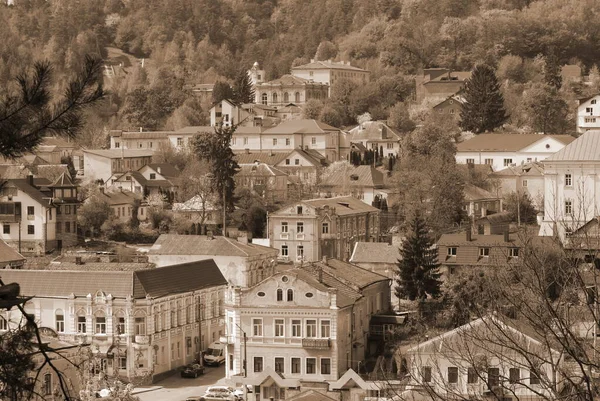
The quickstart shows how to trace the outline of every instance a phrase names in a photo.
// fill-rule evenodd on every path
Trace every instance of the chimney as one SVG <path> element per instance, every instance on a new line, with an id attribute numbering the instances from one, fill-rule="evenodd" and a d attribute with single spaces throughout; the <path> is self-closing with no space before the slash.
<path id="1" fill-rule="evenodd" d="M 466 232 L 466 239 L 468 242 L 472 241 L 472 235 L 471 228 L 469 227 Z"/>
<path id="2" fill-rule="evenodd" d="M 30 173 L 27 177 L 27 181 L 30 186 L 34 186 L 33 181 L 34 176 L 31 174 Z"/>
<path id="3" fill-rule="evenodd" d="M 157 172 L 160 174 L 162 174 L 161 170 L 162 170 L 160 166 L 158 167 L 157 168 Z"/>
<path id="4" fill-rule="evenodd" d="M 315 62 L 315 59 L 310 59 L 310 62 L 313 63 Z"/>
<path id="5" fill-rule="evenodd" d="M 139 132 L 143 132 L 143 127 L 139 127 Z"/>
<path id="6" fill-rule="evenodd" d="M 509 230 L 507 228 L 504 232 L 504 242 L 510 242 Z"/>

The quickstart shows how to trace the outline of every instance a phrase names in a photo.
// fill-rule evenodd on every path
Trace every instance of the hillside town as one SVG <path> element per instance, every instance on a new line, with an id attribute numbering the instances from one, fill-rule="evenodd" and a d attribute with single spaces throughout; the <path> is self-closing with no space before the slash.
<path id="1" fill-rule="evenodd" d="M 130 4 L 105 4 L 103 25 L 117 32 L 109 51 L 97 44 L 99 57 L 73 51 L 93 37 L 78 36 L 68 55 L 74 74 L 52 82 L 52 63 L 32 62 L 32 70 L 16 75 L 0 61 L 0 76 L 13 74 L 14 86 L 0 91 L 0 346 L 0 401 L 40 400 L 175 401 L 436 401 L 440 400 L 567 401 L 600 399 L 600 87 L 599 69 L 586 58 L 567 58 L 551 46 L 529 57 L 509 52 L 487 63 L 460 59 L 458 42 L 473 35 L 458 17 L 444 17 L 445 46 L 456 46 L 435 60 L 413 49 L 418 65 L 387 76 L 381 60 L 400 57 L 366 42 L 381 34 L 377 19 L 337 41 L 317 41 L 317 54 L 284 62 L 263 57 L 233 60 L 233 47 L 214 48 L 221 27 L 187 50 L 219 61 L 229 53 L 238 70 L 226 75 L 217 66 L 179 80 L 188 38 L 183 33 L 170 42 L 155 31 L 136 44 L 133 28 L 120 25 Z M 412 12 L 407 2 L 378 2 L 390 25 Z M 1 11 L 27 14 L 17 0 L 0 5 Z M 273 26 L 288 16 L 272 13 Z M 176 86 L 182 101 L 172 104 Z M 51 1 L 58 16 L 64 5 Z M 204 11 L 219 14 L 203 2 Z M 395 35 L 387 30 L 380 40 Z"/>

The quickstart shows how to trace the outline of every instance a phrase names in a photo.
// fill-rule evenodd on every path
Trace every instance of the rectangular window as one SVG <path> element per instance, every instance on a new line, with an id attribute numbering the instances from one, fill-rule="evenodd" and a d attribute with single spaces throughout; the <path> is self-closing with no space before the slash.
<path id="1" fill-rule="evenodd" d="M 46 395 L 51 395 L 52 393 L 52 375 L 49 373 L 48 373 L 44 375 L 43 388 L 43 394 Z"/>
<path id="2" fill-rule="evenodd" d="M 64 332 L 65 331 L 64 326 L 64 315 L 62 314 L 57 314 L 56 317 L 56 331 L 60 333 Z"/>
<path id="3" fill-rule="evenodd" d="M 290 138 L 286 138 L 286 146 L 289 146 L 291 143 Z"/>
<path id="4" fill-rule="evenodd" d="M 80 333 L 85 333 L 87 332 L 86 321 L 86 317 L 84 316 L 78 316 L 77 319 L 77 332 Z"/>
<path id="5" fill-rule="evenodd" d="M 126 357 L 122 356 L 121 355 L 118 359 L 118 366 L 120 370 L 126 370 L 127 368 L 127 361 Z"/>
<path id="6" fill-rule="evenodd" d="M 299 234 L 304 232 L 304 227 L 303 222 L 297 222 L 297 227 L 296 227 L 298 235 Z"/>
<path id="7" fill-rule="evenodd" d="M 262 372 L 263 370 L 263 357 L 254 357 L 253 362 L 254 362 L 253 367 L 254 365 L 254 372 Z"/>
<path id="8" fill-rule="evenodd" d="M 316 137 L 312 137 L 311 139 L 311 143 L 312 145 L 316 145 Z"/>
<path id="9" fill-rule="evenodd" d="M 539 385 L 540 383 L 540 378 L 538 374 L 533 369 L 529 371 L 529 375 L 530 385 Z"/>
<path id="10" fill-rule="evenodd" d="M 328 234 L 329 232 L 329 223 L 325 222 L 326 223 L 322 223 L 322 233 L 324 234 Z"/>
<path id="11" fill-rule="evenodd" d="M 276 146 L 277 144 L 277 138 L 273 138 L 273 146 Z"/>
<path id="12" fill-rule="evenodd" d="M 510 158 L 505 158 L 503 162 L 504 167 L 508 167 L 509 166 L 513 163 L 513 160 Z"/>
<path id="13" fill-rule="evenodd" d="M 490 248 L 485 247 L 483 248 L 479 248 L 479 257 L 489 257 Z"/>
<path id="14" fill-rule="evenodd" d="M 306 358 L 306 374 L 316 374 L 316 358 Z"/>
<path id="15" fill-rule="evenodd" d="M 300 164 L 300 160 L 299 159 L 295 159 L 295 165 L 299 165 Z"/>
<path id="16" fill-rule="evenodd" d="M 331 359 L 329 358 L 321 358 L 320 363 L 321 361 L 320 372 L 322 375 L 331 374 Z"/>
<path id="17" fill-rule="evenodd" d="M 523 187 L 527 187 L 528 185 L 528 181 L 524 179 L 523 181 L 522 179 L 522 185 Z"/>
<path id="18" fill-rule="evenodd" d="M 488 377 L 487 379 L 488 383 L 488 387 L 491 387 L 490 388 L 499 386 L 500 382 L 500 377 L 499 368 L 488 368 Z"/>
<path id="19" fill-rule="evenodd" d="M 564 202 L 564 206 L 565 214 L 569 215 L 573 213 L 572 201 L 570 200 L 565 200 Z"/>
<path id="20" fill-rule="evenodd" d="M 290 165 L 290 159 L 286 159 L 285 162 L 286 165 Z"/>
<path id="21" fill-rule="evenodd" d="M 303 213 L 303 207 L 301 206 L 297 206 L 297 214 L 302 215 Z"/>
<path id="22" fill-rule="evenodd" d="M 243 141 L 244 145 L 247 145 L 248 143 L 248 137 L 244 137 Z"/>
<path id="23" fill-rule="evenodd" d="M 106 334 L 106 318 L 104 317 L 96 317 L 95 320 L 95 333 L 98 334 Z"/>
<path id="24" fill-rule="evenodd" d="M 125 318 L 123 317 L 117 317 L 117 334 L 125 334 Z"/>
<path id="25" fill-rule="evenodd" d="M 331 330 L 331 324 L 330 320 L 321 320 L 321 338 L 330 338 Z"/>
<path id="26" fill-rule="evenodd" d="M 518 258 L 519 256 L 519 248 L 509 248 L 509 257 L 512 258 Z"/>
<path id="27" fill-rule="evenodd" d="M 486 158 L 484 161 L 485 164 L 488 165 L 493 165 L 493 159 L 491 158 Z"/>
<path id="28" fill-rule="evenodd" d="M 281 248 L 281 256 L 287 257 L 288 256 L 289 256 L 288 246 L 286 245 L 282 245 Z"/>
<path id="29" fill-rule="evenodd" d="M 466 161 L 467 164 L 473 164 L 475 163 L 475 159 L 471 158 L 467 158 Z"/>
<path id="30" fill-rule="evenodd" d="M 136 317 L 135 320 L 135 335 L 146 335 L 146 324 L 145 317 Z"/>
<path id="31" fill-rule="evenodd" d="M 448 383 L 458 383 L 458 367 L 448 367 L 447 371 L 448 379 Z"/>
<path id="32" fill-rule="evenodd" d="M 65 208 L 65 214 L 71 214 L 71 207 L 70 205 L 66 205 Z"/>
<path id="33" fill-rule="evenodd" d="M 457 247 L 448 247 L 447 250 L 447 256 L 456 256 L 457 254 Z"/>
<path id="34" fill-rule="evenodd" d="M 298 320 L 295 319 L 291 321 L 292 335 L 292 337 L 297 337 L 295 338 L 302 337 L 301 322 L 302 321 L 298 319 Z"/>
<path id="35" fill-rule="evenodd" d="M 303 245 L 298 245 L 297 248 L 297 257 L 300 258 L 304 257 L 304 249 Z"/>
<path id="36" fill-rule="evenodd" d="M 274 322 L 274 336 L 277 337 L 284 337 L 284 319 L 275 319 Z"/>
<path id="37" fill-rule="evenodd" d="M 3 234 L 10 234 L 10 225 L 8 224 L 4 224 L 3 227 Z"/>
<path id="38" fill-rule="evenodd" d="M 275 360 L 274 369 L 275 367 L 275 372 L 282 374 L 284 373 L 284 358 L 282 357 L 276 357 Z"/>
<path id="39" fill-rule="evenodd" d="M 287 233 L 288 231 L 288 223 L 286 222 L 282 222 L 281 225 L 281 232 L 283 233 Z"/>
<path id="40" fill-rule="evenodd" d="M 65 231 L 66 233 L 70 233 L 71 231 L 70 226 L 71 228 L 70 223 L 71 222 L 65 222 Z"/>
<path id="41" fill-rule="evenodd" d="M 33 225 L 28 225 L 27 229 L 27 233 L 30 235 L 34 235 L 35 233 L 35 226 Z"/>
<path id="42" fill-rule="evenodd" d="M 468 384 L 472 384 L 477 383 L 479 379 L 476 369 L 473 367 L 469 367 L 467 373 L 467 382 Z"/>
<path id="43" fill-rule="evenodd" d="M 317 337 L 317 321 L 313 319 L 310 319 L 306 320 L 306 337 L 309 338 L 313 338 Z"/>
<path id="44" fill-rule="evenodd" d="M 27 206 L 27 216 L 30 217 L 30 216 L 34 216 L 35 212 L 35 210 L 34 206 Z"/>
<path id="45" fill-rule="evenodd" d="M 509 383 L 514 384 L 519 383 L 520 381 L 520 369 L 518 368 L 510 368 L 509 371 Z"/>
<path id="46" fill-rule="evenodd" d="M 156 179 L 156 174 L 154 173 L 150 173 L 150 175 L 149 175 L 151 180 L 152 180 Z"/>
<path id="47" fill-rule="evenodd" d="M 231 138 L 231 143 L 232 145 L 236 145 L 236 138 L 234 137 Z"/>
<path id="48" fill-rule="evenodd" d="M 258 337 L 262 337 L 263 335 L 263 324 L 262 319 L 258 319 L 254 318 L 256 319 L 252 319 L 253 331 L 253 336 Z"/>
<path id="49" fill-rule="evenodd" d="M 429 366 L 423 366 L 421 369 L 422 382 L 425 383 L 430 383 L 432 379 L 432 368 Z"/>
<path id="50" fill-rule="evenodd" d="M 178 148 L 179 147 L 183 146 L 183 138 L 180 137 L 176 139 L 177 143 Z"/>
<path id="51" fill-rule="evenodd" d="M 301 372 L 301 359 L 299 358 L 291 358 L 291 373 L 294 374 L 300 374 Z"/>
<path id="52" fill-rule="evenodd" d="M 392 143 L 387 143 L 387 149 L 392 149 L 394 148 L 394 144 Z"/>
<path id="53" fill-rule="evenodd" d="M 591 107 L 586 107 L 586 113 L 594 114 L 593 113 L 593 108 Z"/>
<path id="54" fill-rule="evenodd" d="M 572 175 L 570 174 L 565 174 L 565 186 L 572 186 Z"/>

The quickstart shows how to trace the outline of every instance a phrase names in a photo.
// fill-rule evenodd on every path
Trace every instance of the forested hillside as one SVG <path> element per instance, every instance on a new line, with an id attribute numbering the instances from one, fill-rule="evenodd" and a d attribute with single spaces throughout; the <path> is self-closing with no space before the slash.
<path id="1" fill-rule="evenodd" d="M 598 75 L 595 65 L 600 55 L 600 3 L 593 0 L 278 0 L 14 0 L 14 6 L 0 6 L 0 79 L 1 86 L 36 60 L 44 58 L 51 62 L 60 82 L 82 62 L 85 53 L 95 53 L 107 58 L 107 47 L 116 47 L 140 59 L 147 59 L 144 70 L 136 62 L 112 87 L 112 95 L 107 105 L 89 118 L 89 130 L 143 126 L 148 129 L 171 128 L 204 122 L 206 108 L 184 90 L 186 84 L 233 79 L 241 68 L 248 68 L 257 60 L 266 71 L 269 79 L 289 72 L 291 66 L 307 62 L 310 58 L 347 60 L 372 72 L 371 84 L 365 87 L 338 88 L 326 108 L 332 109 L 330 122 L 339 125 L 352 124 L 357 115 L 369 111 L 375 118 L 386 119 L 394 105 L 396 110 L 406 107 L 412 90 L 412 77 L 426 67 L 446 67 L 456 70 L 469 70 L 478 63 L 485 62 L 494 66 L 504 83 L 503 89 L 513 126 L 521 126 L 529 122 L 522 96 L 533 96 L 545 64 L 538 56 L 551 56 L 554 63 L 581 64 L 585 74 Z M 561 96 L 567 103 L 583 92 L 598 88 L 564 88 Z"/>

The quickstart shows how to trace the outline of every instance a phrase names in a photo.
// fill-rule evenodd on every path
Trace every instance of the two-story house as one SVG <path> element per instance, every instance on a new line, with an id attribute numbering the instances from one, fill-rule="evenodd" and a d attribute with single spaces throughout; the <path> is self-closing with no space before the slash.
<path id="1" fill-rule="evenodd" d="M 479 134 L 468 140 L 457 144 L 456 162 L 460 164 L 486 164 L 492 166 L 493 170 L 497 171 L 507 167 L 544 160 L 562 149 L 576 139 L 569 135 L 516 134 L 492 133 L 490 134 Z"/>
<path id="2" fill-rule="evenodd" d="M 344 197 L 322 198 L 301 201 L 269 214 L 268 226 L 270 245 L 278 251 L 280 259 L 298 262 L 311 262 L 319 260 L 323 257 L 335 258 L 341 260 L 348 260 L 356 242 L 377 242 L 379 237 L 379 210 L 351 196 Z"/>
<path id="3" fill-rule="evenodd" d="M 139 203 L 137 213 L 138 220 L 145 220 L 147 217 L 147 205 L 142 205 L 142 196 L 127 190 L 119 189 L 112 191 L 105 191 L 104 188 L 100 188 L 100 192 L 91 196 L 97 196 L 101 200 L 107 202 L 116 218 L 125 224 L 130 221 L 133 215 L 136 203 Z"/>
<path id="4" fill-rule="evenodd" d="M 144 166 L 135 171 L 128 171 L 124 173 L 117 173 L 110 177 L 105 183 L 105 188 L 113 190 L 120 189 L 126 190 L 145 197 L 149 195 L 163 195 L 170 203 L 174 200 L 177 189 L 177 179 L 180 173 L 177 169 L 170 165 L 165 163 L 153 163 Z"/>
<path id="5" fill-rule="evenodd" d="M 360 124 L 349 131 L 351 137 L 350 141 L 354 144 L 361 144 L 367 149 L 377 150 L 382 155 L 385 157 L 392 155 L 397 156 L 400 152 L 400 143 L 401 139 L 400 135 L 391 128 L 385 123 L 381 121 L 368 121 Z"/>
<path id="6" fill-rule="evenodd" d="M 533 401 L 554 399 L 560 392 L 565 381 L 561 376 L 563 360 L 560 352 L 556 350 L 534 329 L 525 324 L 495 315 L 488 315 L 473 321 L 414 346 L 405 351 L 402 356 L 408 371 L 408 383 L 405 391 L 397 395 L 402 399 L 475 399 L 529 400 Z"/>
<path id="7" fill-rule="evenodd" d="M 253 386 L 252 400 L 274 399 L 279 400 L 290 399 L 310 386 L 309 382 L 325 383 L 338 380 L 350 367 L 355 369 L 366 356 L 370 321 L 372 316 L 390 311 L 389 288 L 389 279 L 378 274 L 338 260 L 325 259 L 320 262 L 282 270 L 249 288 L 230 287 L 225 297 L 227 345 L 226 376 Z"/>
<path id="8" fill-rule="evenodd" d="M 188 126 L 172 132 L 167 132 L 167 137 L 169 141 L 170 146 L 174 149 L 178 151 L 190 151 L 191 149 L 193 139 L 197 134 L 205 132 L 214 132 L 214 127 L 210 126 Z"/>
<path id="9" fill-rule="evenodd" d="M 288 196 L 288 175 L 284 172 L 275 167 L 260 162 L 256 162 L 251 164 L 239 164 L 239 169 L 234 178 L 237 186 L 249 189 L 259 196 L 271 202 L 280 201 L 285 201 Z"/>
<path id="10" fill-rule="evenodd" d="M 116 173 L 124 173 L 130 170 L 137 170 L 143 166 L 152 163 L 153 150 L 139 149 L 124 149 L 97 150 L 83 150 L 84 170 L 84 177 L 93 180 L 102 180 L 103 183 Z"/>
<path id="11" fill-rule="evenodd" d="M 206 235 L 188 235 L 162 234 L 148 251 L 149 261 L 160 266 L 201 260 L 211 258 L 217 263 L 227 281 L 232 285 L 246 287 L 253 285 L 272 275 L 276 264 L 277 250 L 267 247 L 249 243 L 246 239 L 237 239 L 219 236 L 213 236 L 210 232 Z"/>
<path id="12" fill-rule="evenodd" d="M 361 200 L 371 206 L 376 196 L 387 197 L 387 193 L 378 191 L 383 188 L 383 173 L 372 166 L 366 165 L 355 166 L 349 165 L 338 169 L 327 175 L 323 175 L 319 187 L 320 195 L 324 197 L 351 196 Z"/>
<path id="13" fill-rule="evenodd" d="M 498 196 L 501 197 L 514 193 L 521 195 L 526 194 L 530 197 L 537 210 L 542 210 L 544 203 L 544 164 L 540 162 L 533 162 L 520 165 L 507 167 L 503 169 L 490 174 L 490 179 L 498 181 Z"/>
<path id="14" fill-rule="evenodd" d="M 457 94 L 452 95 L 433 106 L 433 112 L 441 115 L 448 116 L 452 119 L 458 121 L 460 118 L 460 114 L 462 110 L 462 105 L 464 101 L 463 97 Z"/>
<path id="15" fill-rule="evenodd" d="M 222 300 L 227 283 L 214 261 L 209 259 L 185 264 L 133 271 L 121 271 L 118 263 L 114 264 L 117 270 L 85 271 L 85 265 L 81 265 L 79 270 L 7 270 L 2 273 L 3 281 L 20 283 L 21 295 L 36 296 L 25 304 L 25 311 L 34 315 L 39 326 L 52 328 L 64 342 L 90 344 L 97 361 L 98 370 L 130 379 L 143 377 L 158 380 L 178 368 L 197 359 L 202 350 L 225 333 L 221 324 L 224 311 Z M 0 320 L 0 332 L 18 323 L 20 311 L 3 311 Z"/>
<path id="16" fill-rule="evenodd" d="M 591 221 L 597 218 L 600 207 L 600 176 L 598 172 L 600 165 L 600 130 L 589 130 L 563 149 L 544 161 L 544 217 L 540 227 L 539 236 L 553 236 L 558 235 L 562 240 Z"/>
<path id="17" fill-rule="evenodd" d="M 577 116 L 577 133 L 583 133 L 590 130 L 596 130 L 600 129 L 600 93 L 595 95 L 578 99 Z"/>
<path id="18" fill-rule="evenodd" d="M 313 80 L 292 75 L 286 74 L 279 78 L 271 81 L 258 84 L 255 87 L 255 103 L 277 107 L 283 107 L 292 103 L 296 105 L 302 105 L 311 99 L 320 100 L 324 100 L 328 98 L 329 90 L 329 85 L 325 83 L 317 82 Z"/>

